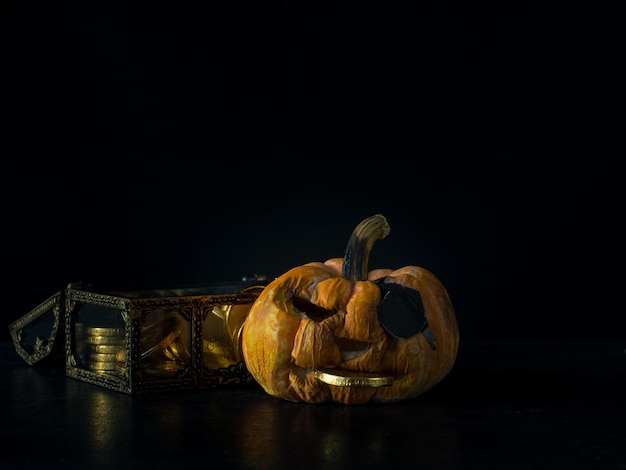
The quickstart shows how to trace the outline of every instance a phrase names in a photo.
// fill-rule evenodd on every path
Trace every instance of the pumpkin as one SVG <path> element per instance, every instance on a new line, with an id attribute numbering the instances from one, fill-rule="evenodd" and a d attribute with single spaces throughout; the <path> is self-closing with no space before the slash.
<path id="1" fill-rule="evenodd" d="M 376 240 L 384 239 L 390 232 L 389 224 L 383 214 L 377 214 L 362 221 L 354 230 L 348 242 L 343 258 L 332 258 L 322 262 L 312 262 L 290 269 L 266 285 L 254 302 L 243 324 L 241 348 L 246 367 L 252 376 L 268 394 L 293 402 L 321 403 L 336 402 L 345 404 L 390 403 L 414 398 L 437 384 L 451 371 L 458 351 L 459 335 L 456 317 L 448 292 L 435 275 L 420 266 L 407 266 L 397 269 L 376 269 L 368 272 L 369 255 Z"/>

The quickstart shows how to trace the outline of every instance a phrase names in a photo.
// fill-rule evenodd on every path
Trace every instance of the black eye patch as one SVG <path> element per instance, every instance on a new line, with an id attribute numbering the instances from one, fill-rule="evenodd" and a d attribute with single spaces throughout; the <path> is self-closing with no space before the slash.
<path id="1" fill-rule="evenodd" d="M 408 338 L 418 333 L 422 332 L 430 344 L 431 348 L 436 349 L 434 342 L 435 338 L 429 327 L 428 322 L 425 316 L 425 311 L 420 292 L 416 290 L 393 283 L 385 283 L 383 279 L 374 282 L 381 288 L 382 299 L 378 307 L 378 319 L 383 328 L 392 335 L 399 338 Z"/>

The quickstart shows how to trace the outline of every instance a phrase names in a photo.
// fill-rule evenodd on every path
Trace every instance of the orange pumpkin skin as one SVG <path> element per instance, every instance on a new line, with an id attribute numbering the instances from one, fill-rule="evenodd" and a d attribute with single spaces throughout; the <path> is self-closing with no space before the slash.
<path id="1" fill-rule="evenodd" d="M 313 262 L 291 269 L 267 285 L 252 306 L 244 323 L 242 334 L 242 353 L 249 372 L 268 394 L 290 401 L 311 403 L 336 402 L 347 404 L 388 403 L 411 399 L 430 389 L 442 380 L 452 369 L 458 352 L 459 334 L 455 313 L 448 293 L 440 281 L 429 270 L 416 266 L 407 266 L 396 270 L 380 269 L 369 271 L 366 280 L 352 281 L 342 277 L 343 258 L 332 258 L 323 263 Z M 385 283 L 396 283 L 418 291 L 422 299 L 426 319 L 435 339 L 436 350 L 421 332 L 404 339 L 388 333 L 379 322 L 377 308 L 381 300 L 381 290 L 373 281 L 383 278 Z M 347 376 L 354 372 L 371 376 L 392 375 L 394 379 L 391 385 L 371 387 L 335 385 L 321 381 L 315 373 L 320 370 L 330 370 Z"/>

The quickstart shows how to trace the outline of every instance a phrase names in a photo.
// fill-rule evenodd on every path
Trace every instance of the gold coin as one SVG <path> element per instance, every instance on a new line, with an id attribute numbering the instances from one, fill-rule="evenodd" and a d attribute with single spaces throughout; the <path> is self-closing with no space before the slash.
<path id="1" fill-rule="evenodd" d="M 126 350 L 122 348 L 122 349 L 119 350 L 116 355 L 116 360 L 120 363 L 122 363 L 126 361 Z"/>
<path id="2" fill-rule="evenodd" d="M 85 330 L 86 334 L 90 336 L 115 336 L 119 337 L 124 335 L 124 328 L 102 327 L 87 327 Z"/>
<path id="3" fill-rule="evenodd" d="M 87 342 L 93 345 L 114 345 L 121 346 L 123 342 L 123 338 L 112 336 L 105 336 L 93 335 L 86 338 Z"/>
<path id="4" fill-rule="evenodd" d="M 356 371 L 341 370 L 333 371 L 328 371 L 314 370 L 314 376 L 323 382 L 332 385 L 346 387 L 374 387 L 387 386 L 391 385 L 393 381 L 393 377 L 389 376 L 376 376 Z"/>
<path id="5" fill-rule="evenodd" d="M 165 361 L 165 362 L 157 364 L 151 367 L 142 367 L 143 371 L 147 374 L 152 376 L 171 377 L 177 373 L 180 370 L 184 368 L 184 365 L 173 361 Z"/>
<path id="6" fill-rule="evenodd" d="M 146 350 L 147 351 L 142 352 L 141 357 L 145 358 L 149 356 L 154 352 L 160 349 L 166 348 L 172 344 L 180 336 L 181 332 L 180 330 L 176 330 L 171 332 L 158 342 L 151 347 Z"/>
<path id="7" fill-rule="evenodd" d="M 115 353 L 111 354 L 103 353 L 91 353 L 89 357 L 90 361 L 97 362 L 117 362 L 117 354 Z"/>
<path id="8" fill-rule="evenodd" d="M 116 354 L 122 349 L 122 345 L 119 342 L 113 345 L 105 344 L 95 344 L 91 345 L 91 350 L 95 353 Z"/>
<path id="9" fill-rule="evenodd" d="M 97 371 L 112 371 L 116 370 L 118 366 L 117 362 L 92 362 L 89 366 L 90 370 Z"/>
<path id="10" fill-rule="evenodd" d="M 176 341 L 163 349 L 163 353 L 169 360 L 176 361 L 189 362 L 191 361 L 191 357 L 184 346 L 181 341 Z"/>

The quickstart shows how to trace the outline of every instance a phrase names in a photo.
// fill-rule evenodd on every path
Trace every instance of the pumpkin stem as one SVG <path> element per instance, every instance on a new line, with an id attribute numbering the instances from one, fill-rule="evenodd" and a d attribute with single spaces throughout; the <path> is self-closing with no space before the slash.
<path id="1" fill-rule="evenodd" d="M 390 227 L 385 217 L 380 214 L 376 214 L 367 218 L 360 222 L 354 230 L 348 242 L 345 253 L 342 271 L 342 276 L 352 282 L 356 282 L 360 280 L 366 280 L 368 273 L 368 263 L 371 250 L 376 240 L 385 238 L 390 232 Z"/>

